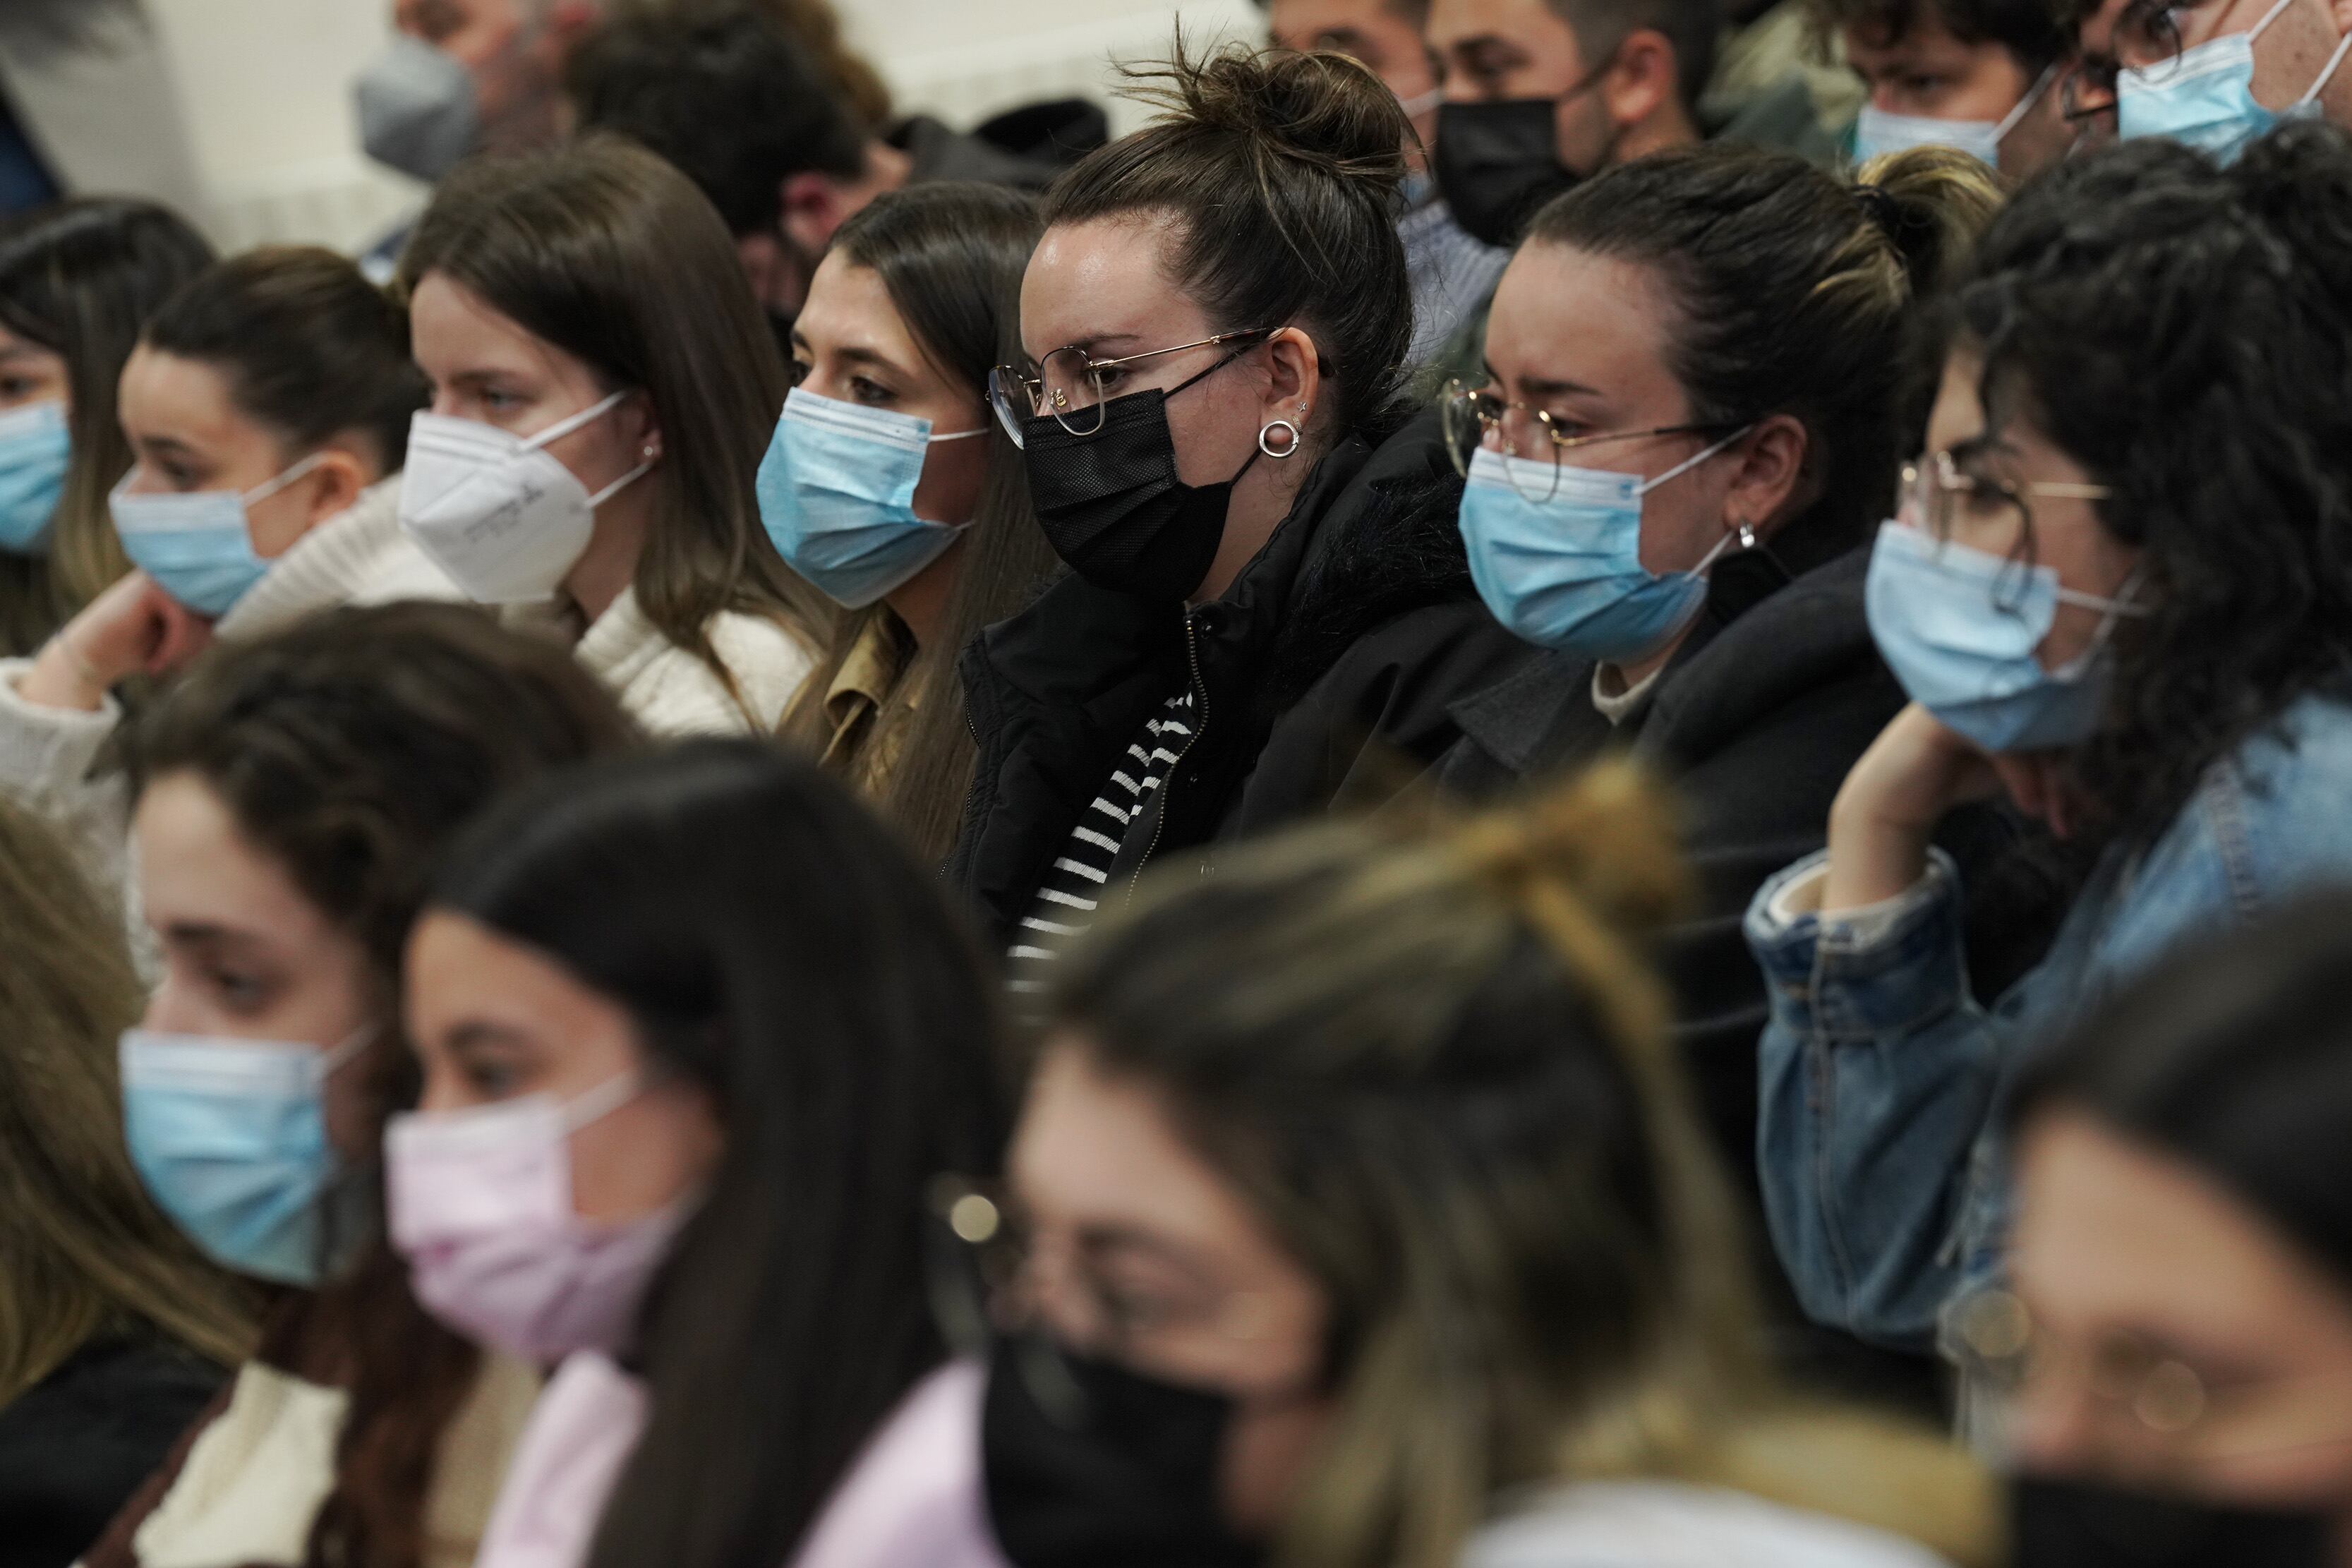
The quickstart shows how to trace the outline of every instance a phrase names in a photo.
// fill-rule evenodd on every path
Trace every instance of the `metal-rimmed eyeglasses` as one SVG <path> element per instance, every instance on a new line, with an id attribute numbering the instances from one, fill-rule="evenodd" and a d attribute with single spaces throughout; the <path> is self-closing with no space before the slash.
<path id="1" fill-rule="evenodd" d="M 2031 526 L 2032 513 L 2026 500 L 2027 496 L 2098 501 L 2113 499 L 2110 486 L 2063 481 L 2032 481 L 2018 485 L 1961 471 L 1949 451 L 1938 451 L 1929 459 L 1905 465 L 1901 471 L 1898 520 L 1939 540 L 1951 539 L 1955 526 L 1963 521 L 1978 524 L 1992 521 L 2000 511 L 2014 510 L 2021 523 Z"/>
<path id="2" fill-rule="evenodd" d="M 1271 337 L 1276 329 L 1254 329 L 1219 333 L 1201 340 L 1115 358 L 1097 358 L 1076 344 L 1057 349 L 1031 365 L 999 365 L 991 372 L 988 387 L 989 399 L 1001 423 L 1017 445 L 1023 442 L 1028 419 L 1050 414 L 1065 432 L 1082 438 L 1100 433 L 1106 416 L 1103 409 L 1129 367 L 1149 360 L 1197 349 L 1237 345 L 1246 348 Z"/>
<path id="3" fill-rule="evenodd" d="M 1550 466 L 1549 479 L 1531 490 L 1507 465 L 1504 475 L 1515 492 L 1532 504 L 1546 501 L 1557 491 L 1567 453 L 1610 443 L 1677 435 L 1724 436 L 1740 427 L 1735 424 L 1693 423 L 1574 437 L 1560 431 L 1549 411 L 1503 398 L 1490 384 L 1474 387 L 1458 379 L 1449 382 L 1441 402 L 1441 424 L 1446 448 L 1457 472 L 1467 478 L 1474 455 L 1496 434 L 1503 455 L 1527 461 L 1541 461 L 1548 454 Z"/>

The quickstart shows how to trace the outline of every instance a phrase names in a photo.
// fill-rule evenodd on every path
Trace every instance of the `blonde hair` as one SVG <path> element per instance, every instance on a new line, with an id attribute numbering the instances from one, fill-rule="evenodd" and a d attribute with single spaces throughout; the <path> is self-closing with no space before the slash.
<path id="1" fill-rule="evenodd" d="M 1289 1568 L 1441 1568 L 1508 1489 L 1546 1483 L 1639 1475 L 1727 1485 L 1832 1514 L 1864 1512 L 1968 1561 L 1986 1554 L 1966 1462 L 1909 1436 L 1838 1448 L 1853 1465 L 1816 1465 L 1851 1418 L 1794 1409 L 1765 1371 L 1740 1226 L 1668 1038 L 1669 999 L 1643 956 L 1647 939 L 1688 903 L 1662 789 L 1632 765 L 1611 763 L 1514 809 L 1417 827 L 1402 818 L 1313 827 L 1229 857 L 1210 878 L 1161 876 L 1070 954 L 1053 1000 L 1052 1020 L 1105 1067 L 1163 1089 L 1189 1141 L 1240 1189 L 1329 1299 L 1334 1414 L 1282 1530 L 1279 1560 Z"/>
<path id="2" fill-rule="evenodd" d="M 0 946 L 10 957 L 0 972 L 0 1406 L 33 1386 L 96 1335 L 152 1331 L 225 1365 L 250 1352 L 254 1329 L 241 1288 L 206 1263 L 150 1204 L 125 1149 L 115 1051 L 118 1034 L 139 1016 L 142 995 L 125 950 L 119 916 L 94 896 L 47 827 L 19 808 L 0 800 Z"/>

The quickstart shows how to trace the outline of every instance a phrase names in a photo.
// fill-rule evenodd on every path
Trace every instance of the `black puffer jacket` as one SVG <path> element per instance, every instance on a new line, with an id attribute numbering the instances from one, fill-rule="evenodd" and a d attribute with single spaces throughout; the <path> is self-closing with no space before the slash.
<path id="1" fill-rule="evenodd" d="M 1194 739 L 1124 838 L 1104 909 L 1123 901 L 1146 863 L 1206 860 L 1202 847 L 1345 805 L 1374 804 L 1457 740 L 1448 706 L 1527 661 L 1532 652 L 1494 623 L 1475 595 L 1455 521 L 1461 485 L 1442 448 L 1433 415 L 1423 415 L 1375 450 L 1360 437 L 1345 438 L 1316 466 L 1286 518 L 1223 598 L 1191 610 L 1108 592 L 1073 575 L 1061 578 L 1023 614 L 986 629 L 962 655 L 961 669 L 978 752 L 971 797 L 945 873 L 976 900 L 1001 948 L 1009 946 L 1051 863 L 1146 720 L 1189 679 L 1196 700 Z"/>

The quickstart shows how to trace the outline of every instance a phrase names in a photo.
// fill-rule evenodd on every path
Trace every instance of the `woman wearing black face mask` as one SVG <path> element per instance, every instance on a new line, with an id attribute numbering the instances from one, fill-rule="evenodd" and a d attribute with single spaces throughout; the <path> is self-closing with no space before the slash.
<path id="1" fill-rule="evenodd" d="M 2018 1568 L 2152 1568 L 2222 1563 L 2264 1568 L 2336 1568 L 2352 1559 L 2352 1210 L 2342 1169 L 2352 1124 L 2352 900 L 2340 891 L 2292 906 L 2274 920 L 2159 966 L 2029 1070 L 2013 1110 L 2018 1208 L 2008 1289 L 1977 1298 L 1954 1315 L 1958 1341 L 1988 1385 L 2014 1390 L 2009 1431 L 2021 1469 L 2015 1506 Z"/>
<path id="2" fill-rule="evenodd" d="M 1082 160 L 1046 195 L 1045 235 L 1024 277 L 1021 329 L 1027 362 L 1000 369 L 991 388 L 999 416 L 1023 442 L 1039 523 L 1075 574 L 967 649 L 962 668 L 979 757 L 950 875 L 977 898 L 1030 989 L 1057 942 L 1124 899 L 1146 861 L 1200 860 L 1203 845 L 1357 799 L 1452 742 L 1445 704 L 1524 656 L 1479 607 L 1451 515 L 1459 487 L 1431 416 L 1402 429 L 1395 392 L 1411 325 L 1406 267 L 1393 223 L 1406 122 L 1395 97 L 1359 64 L 1334 56 L 1234 53 L 1188 61 L 1181 43 L 1154 98 L 1170 111 L 1155 124 Z"/>
<path id="3" fill-rule="evenodd" d="M 1967 1460 L 1927 1435 L 1789 1401 L 1761 1371 L 1728 1204 L 1664 1037 L 1664 998 L 1638 953 L 1679 882 L 1652 781 L 1619 766 L 1533 805 L 1418 837 L 1390 817 L 1304 830 L 1253 847 L 1205 881 L 1160 876 L 1061 963 L 1002 1196 L 944 1183 L 939 1208 L 970 1249 L 961 1298 L 996 1333 L 982 1427 L 986 1498 L 995 1537 L 1015 1568 L 1537 1568 L 1638 1563 L 1647 1568 L 1927 1568 L 1990 1560 L 1990 1491 Z"/>

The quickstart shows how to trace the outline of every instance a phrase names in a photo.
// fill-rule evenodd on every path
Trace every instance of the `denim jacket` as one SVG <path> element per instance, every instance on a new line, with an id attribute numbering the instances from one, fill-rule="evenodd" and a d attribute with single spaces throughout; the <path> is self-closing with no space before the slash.
<path id="1" fill-rule="evenodd" d="M 1768 979 L 1771 1015 L 1761 1041 L 1758 1152 L 1769 1231 L 1808 1315 L 1881 1343 L 1920 1349 L 1933 1344 L 1942 1308 L 1998 1279 L 2008 1226 L 2009 1168 L 1997 1107 L 2023 1053 L 2064 1031 L 2173 945 L 2249 921 L 2309 884 L 2352 879 L 2352 704 L 2308 695 L 2210 769 L 2182 812 L 2143 854 L 2114 849 L 2098 862 L 2042 962 L 1988 1008 L 1969 992 L 1960 939 L 1963 892 L 1956 868 L 1939 853 L 1922 884 L 1872 911 L 1825 920 L 1814 912 L 1789 913 L 1783 893 L 1821 869 L 1821 854 L 1782 870 L 1760 889 L 1747 914 L 1746 936 Z"/>

